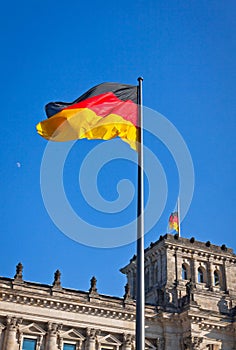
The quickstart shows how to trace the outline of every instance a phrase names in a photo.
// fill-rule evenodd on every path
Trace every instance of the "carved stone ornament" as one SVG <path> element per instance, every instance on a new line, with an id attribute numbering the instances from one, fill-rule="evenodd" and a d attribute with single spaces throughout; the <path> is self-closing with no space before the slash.
<path id="1" fill-rule="evenodd" d="M 61 288 L 61 279 L 60 281 L 61 276 L 61 272 L 59 270 L 55 270 L 57 271 L 54 273 L 54 278 L 53 287 L 60 288 Z"/>
<path id="2" fill-rule="evenodd" d="M 201 337 L 193 336 L 193 337 L 190 335 L 184 338 L 184 349 L 189 350 L 198 350 L 200 349 L 200 345 L 203 341 L 203 338 Z"/>
<path id="3" fill-rule="evenodd" d="M 123 341 L 126 346 L 132 346 L 134 338 L 131 334 L 126 334 L 125 332 L 123 335 Z"/>
<path id="4" fill-rule="evenodd" d="M 87 328 L 87 338 L 89 338 L 88 340 L 96 341 L 97 335 L 97 331 L 94 329 Z"/>
<path id="5" fill-rule="evenodd" d="M 16 267 L 16 273 L 14 277 L 14 279 L 18 281 L 22 281 L 23 279 L 23 272 L 22 274 L 23 270 L 23 266 L 21 262 L 20 261 Z"/>
<path id="6" fill-rule="evenodd" d="M 200 349 L 200 345 L 203 341 L 203 338 L 202 337 L 198 337 L 194 336 L 193 338 L 192 336 L 192 342 L 193 350 L 197 350 Z"/>
<path id="7" fill-rule="evenodd" d="M 93 276 L 90 281 L 90 286 L 89 293 L 95 293 L 96 295 L 97 291 L 96 285 L 97 283 L 97 279 Z"/>
<path id="8" fill-rule="evenodd" d="M 124 297 L 124 300 L 126 300 L 130 299 L 131 295 L 130 294 L 130 287 L 128 283 L 125 285 L 125 293 L 123 297 Z"/>
<path id="9" fill-rule="evenodd" d="M 7 316 L 7 328 L 10 330 L 17 330 L 17 327 L 19 323 L 19 320 L 17 318 L 13 317 L 11 317 Z"/>
<path id="10" fill-rule="evenodd" d="M 186 292 L 188 301 L 194 301 L 194 289 L 195 287 L 194 282 L 193 284 L 191 277 L 190 279 L 186 284 Z"/>
<path id="11" fill-rule="evenodd" d="M 5 326 L 4 325 L 0 323 L 0 337 L 1 337 L 2 332 L 5 328 Z"/>
<path id="12" fill-rule="evenodd" d="M 56 323 L 48 322 L 48 330 L 51 335 L 57 335 L 58 331 L 58 325 Z"/>

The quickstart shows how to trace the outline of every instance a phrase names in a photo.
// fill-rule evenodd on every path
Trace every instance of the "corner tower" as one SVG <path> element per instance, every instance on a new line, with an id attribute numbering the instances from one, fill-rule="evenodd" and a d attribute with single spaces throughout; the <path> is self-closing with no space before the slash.
<path id="1" fill-rule="evenodd" d="M 156 305 L 161 308 L 175 311 L 182 308 L 191 293 L 191 300 L 207 309 L 218 311 L 220 306 L 229 309 L 236 305 L 236 256 L 231 248 L 227 248 L 225 245 L 219 246 L 213 245 L 209 241 L 205 243 L 197 241 L 193 238 L 189 239 L 180 237 L 177 235 L 166 234 L 165 236 L 161 236 L 157 242 L 151 244 L 145 251 L 145 287 L 146 303 Z M 130 290 L 131 297 L 135 299 L 136 295 L 136 255 L 130 261 L 128 265 L 121 269 L 122 273 L 126 274 Z"/>

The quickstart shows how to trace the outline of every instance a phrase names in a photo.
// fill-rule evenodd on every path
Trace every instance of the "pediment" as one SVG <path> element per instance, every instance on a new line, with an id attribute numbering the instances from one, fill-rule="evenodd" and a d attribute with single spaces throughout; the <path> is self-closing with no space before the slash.
<path id="1" fill-rule="evenodd" d="M 99 337 L 99 343 L 103 344 L 119 346 L 122 344 L 117 338 L 110 334 L 109 334 L 104 337 Z"/>
<path id="2" fill-rule="evenodd" d="M 84 341 L 85 339 L 85 338 L 81 333 L 74 329 L 71 329 L 67 331 L 60 331 L 60 337 L 64 339 L 67 338 L 65 339 L 74 340 L 80 340 Z"/>
<path id="3" fill-rule="evenodd" d="M 148 349 L 156 350 L 156 348 L 150 341 L 146 340 L 145 341 L 145 349 L 147 349 L 150 350 Z"/>
<path id="4" fill-rule="evenodd" d="M 46 333 L 41 327 L 34 323 L 32 323 L 28 325 L 20 325 L 20 332 L 25 333 L 39 335 L 45 335 Z"/>

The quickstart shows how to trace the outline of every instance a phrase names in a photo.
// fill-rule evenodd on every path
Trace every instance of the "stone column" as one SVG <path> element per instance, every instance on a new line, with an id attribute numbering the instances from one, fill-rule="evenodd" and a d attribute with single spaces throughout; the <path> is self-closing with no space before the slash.
<path id="1" fill-rule="evenodd" d="M 0 323 L 0 348 L 1 350 L 1 345 L 3 344 L 3 340 L 2 337 L 3 339 L 2 333 L 5 328 L 5 326 L 4 325 Z"/>
<path id="2" fill-rule="evenodd" d="M 161 259 L 161 255 L 160 250 L 157 256 L 157 281 L 158 285 L 161 285 L 162 279 L 162 268 Z"/>
<path id="3" fill-rule="evenodd" d="M 47 345 L 46 348 L 48 350 L 59 350 L 57 343 L 58 331 L 58 325 L 54 323 L 49 322 L 48 325 Z"/>
<path id="4" fill-rule="evenodd" d="M 132 335 L 130 334 L 124 334 L 123 337 L 123 350 L 132 350 L 132 345 L 134 340 Z"/>
<path id="5" fill-rule="evenodd" d="M 94 329 L 89 329 L 88 327 L 87 331 L 86 344 L 86 350 L 95 350 L 96 348 L 96 342 L 97 336 L 96 338 L 97 333 L 96 335 L 96 330 Z"/>
<path id="6" fill-rule="evenodd" d="M 212 287 L 214 283 L 213 280 L 213 271 L 212 260 L 213 259 L 209 258 L 208 265 L 208 276 L 207 285 L 210 289 Z"/>
<path id="7" fill-rule="evenodd" d="M 166 262 L 164 260 L 164 256 L 165 254 L 163 250 L 160 250 L 160 280 L 161 286 L 165 281 L 165 276 L 166 278 L 165 274 Z"/>
<path id="8" fill-rule="evenodd" d="M 4 350 L 17 350 L 19 349 L 19 345 L 17 342 L 17 319 L 13 317 L 8 317 L 7 320 L 7 326 L 5 336 L 4 346 Z"/>
<path id="9" fill-rule="evenodd" d="M 191 276 L 193 283 L 197 283 L 198 282 L 197 275 L 196 261 L 194 255 L 191 260 Z"/>
<path id="10" fill-rule="evenodd" d="M 181 253 L 177 250 L 176 249 L 175 256 L 175 263 L 176 267 L 175 265 L 176 280 L 177 284 L 182 278 L 182 272 Z"/>
<path id="11" fill-rule="evenodd" d="M 154 263 L 153 276 L 153 284 L 156 285 L 157 283 L 158 278 L 157 277 L 158 270 L 157 265 L 157 261 L 156 259 Z"/>
<path id="12" fill-rule="evenodd" d="M 227 270 L 226 259 L 224 259 L 223 262 L 223 268 L 222 275 L 223 283 L 223 287 L 224 291 L 227 291 L 228 290 L 227 275 Z"/>

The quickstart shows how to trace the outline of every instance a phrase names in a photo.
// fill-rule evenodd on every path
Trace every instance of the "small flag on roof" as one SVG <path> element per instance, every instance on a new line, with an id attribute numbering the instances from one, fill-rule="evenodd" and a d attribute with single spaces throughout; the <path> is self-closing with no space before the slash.
<path id="1" fill-rule="evenodd" d="M 178 213 L 177 211 L 172 213 L 171 214 L 169 218 L 169 228 L 172 230 L 174 230 L 179 233 L 179 222 Z"/>

